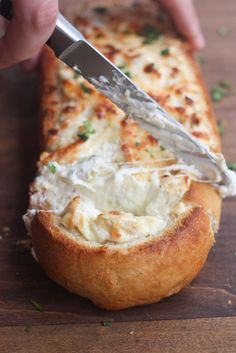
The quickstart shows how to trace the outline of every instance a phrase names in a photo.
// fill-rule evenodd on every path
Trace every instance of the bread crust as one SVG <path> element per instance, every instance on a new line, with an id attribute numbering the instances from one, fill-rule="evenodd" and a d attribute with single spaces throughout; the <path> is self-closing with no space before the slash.
<path id="1" fill-rule="evenodd" d="M 49 213 L 39 212 L 32 222 L 33 243 L 39 262 L 49 277 L 70 291 L 90 299 L 101 308 L 112 310 L 124 309 L 132 306 L 152 303 L 178 292 L 184 287 L 189 284 L 202 268 L 214 240 L 209 218 L 205 211 L 200 207 L 195 207 L 160 237 L 128 248 L 117 248 L 106 246 L 91 247 L 65 235 L 65 231 L 56 225 L 55 216 Z"/>
<path id="2" fill-rule="evenodd" d="M 133 306 L 152 303 L 178 292 L 193 280 L 201 269 L 214 242 L 214 237 L 209 212 L 213 215 L 216 222 L 215 227 L 218 229 L 221 209 L 221 198 L 213 186 L 193 181 L 184 199 L 196 206 L 179 218 L 177 222 L 159 237 L 131 246 L 125 247 L 100 245 L 96 246 L 91 246 L 72 237 L 63 227 L 58 225 L 57 216 L 47 212 L 38 212 L 32 222 L 32 230 L 33 246 L 39 262 L 49 277 L 70 291 L 90 299 L 97 305 L 105 309 L 119 310 Z M 41 92 L 40 119 L 41 123 L 41 147 L 49 152 L 55 133 L 54 128 L 60 106 L 60 96 L 57 90 L 57 69 L 58 63 L 52 51 L 45 46 L 40 62 Z M 214 116 L 207 91 L 204 88 L 204 98 L 208 106 L 208 112 L 207 117 L 213 129 L 214 138 L 216 142 L 216 151 L 221 151 L 220 140 Z M 193 59 L 189 49 L 186 53 L 201 87 L 204 86 L 199 67 Z M 64 153 L 63 149 L 57 153 Z M 65 149 L 71 148 L 69 144 Z"/>

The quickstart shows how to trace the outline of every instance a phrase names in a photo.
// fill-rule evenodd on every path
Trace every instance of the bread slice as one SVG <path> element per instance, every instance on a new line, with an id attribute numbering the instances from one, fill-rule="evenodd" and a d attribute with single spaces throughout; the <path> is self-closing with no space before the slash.
<path id="1" fill-rule="evenodd" d="M 31 195 L 28 220 L 32 232 L 33 246 L 39 262 L 49 277 L 72 292 L 88 298 L 102 308 L 115 310 L 154 302 L 177 292 L 191 282 L 201 269 L 214 242 L 214 232 L 219 226 L 221 199 L 216 189 L 211 185 L 200 181 L 197 170 L 193 167 L 184 165 L 177 160 L 175 155 L 128 117 L 82 78 L 57 60 L 49 49 L 45 48 L 42 55 L 40 68 L 41 86 L 41 134 L 43 151 L 40 158 L 38 175 L 31 187 Z M 84 17 L 75 17 L 74 21 L 87 38 L 111 60 L 178 119 L 196 137 L 208 145 L 211 150 L 220 152 L 220 141 L 212 109 L 197 66 L 186 43 L 178 38 L 162 12 L 145 13 L 143 6 L 135 6 L 127 9 L 117 8 L 106 11 L 88 11 Z"/>

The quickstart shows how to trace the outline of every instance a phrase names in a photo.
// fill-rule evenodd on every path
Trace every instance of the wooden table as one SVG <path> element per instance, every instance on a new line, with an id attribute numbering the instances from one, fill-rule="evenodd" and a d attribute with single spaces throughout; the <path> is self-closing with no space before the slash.
<path id="1" fill-rule="evenodd" d="M 28 185 L 35 173 L 35 164 L 38 154 L 37 119 L 37 80 L 35 74 L 23 74 L 18 67 L 0 73 L 0 195 L 0 353 L 31 353 L 35 352 L 54 353 L 132 352 L 215 353 L 221 352 L 228 353 L 236 353 L 236 201 L 228 198 L 224 203 L 221 227 L 214 247 L 203 270 L 193 283 L 179 294 L 171 297 L 159 303 L 118 312 L 107 312 L 97 308 L 88 301 L 67 292 L 49 280 L 20 241 L 28 238 L 21 217 L 27 207 Z M 208 43 L 203 66 L 204 75 L 209 88 L 219 80 L 227 80 L 236 88 L 235 58 L 236 54 L 236 0 L 197 0 L 197 6 Z M 235 94 L 214 105 L 217 117 L 223 121 L 226 131 L 223 140 L 224 151 L 228 160 L 236 160 L 236 102 Z M 216 32 L 221 25 L 230 26 L 231 34 L 223 37 Z M 36 311 L 30 303 L 30 298 L 38 301 L 44 308 L 43 312 Z M 101 326 L 101 320 L 111 320 L 110 328 Z"/>

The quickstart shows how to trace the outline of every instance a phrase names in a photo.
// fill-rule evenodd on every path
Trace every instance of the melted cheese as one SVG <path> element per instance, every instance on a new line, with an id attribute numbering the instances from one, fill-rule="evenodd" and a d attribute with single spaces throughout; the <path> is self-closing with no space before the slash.
<path id="1" fill-rule="evenodd" d="M 107 163 L 100 157 L 93 157 L 83 161 L 68 165 L 60 165 L 56 163 L 47 166 L 43 166 L 39 176 L 35 179 L 34 189 L 38 191 L 31 196 L 31 208 L 39 210 L 53 210 L 62 217 L 60 223 L 72 232 L 78 232 L 78 236 L 88 240 L 102 243 L 107 242 L 123 243 L 137 239 L 142 240 L 146 237 L 157 235 L 178 216 L 187 210 L 189 206 L 181 201 L 190 184 L 191 180 L 199 175 L 193 168 L 182 165 L 171 164 L 163 167 L 152 166 L 148 167 L 141 163 L 137 165 L 122 163 Z M 156 161 L 157 164 L 164 161 Z"/>

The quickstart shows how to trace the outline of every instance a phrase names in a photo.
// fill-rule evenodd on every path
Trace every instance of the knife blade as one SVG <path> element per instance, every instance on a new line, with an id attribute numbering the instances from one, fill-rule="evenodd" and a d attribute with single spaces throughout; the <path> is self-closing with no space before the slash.
<path id="1" fill-rule="evenodd" d="M 202 174 L 204 178 L 218 184 L 227 185 L 232 184 L 232 176 L 230 172 L 227 168 L 223 156 L 209 151 L 208 147 L 192 136 L 188 131 L 145 92 L 139 88 L 136 84 L 85 39 L 83 35 L 68 21 L 60 14 L 59 14 L 54 32 L 47 43 L 54 51 L 57 57 L 80 74 L 91 83 L 95 86 L 96 89 L 106 96 L 129 116 L 133 118 L 141 126 L 184 161 L 190 164 L 195 165 Z M 10 20 L 12 16 L 12 5 L 10 0 L 0 0 L 0 13 Z"/>

